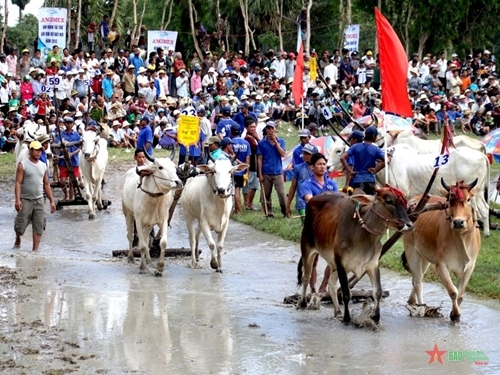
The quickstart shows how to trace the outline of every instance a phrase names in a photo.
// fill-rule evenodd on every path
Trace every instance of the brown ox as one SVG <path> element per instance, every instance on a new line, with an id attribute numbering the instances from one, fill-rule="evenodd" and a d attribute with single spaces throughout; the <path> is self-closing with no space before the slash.
<path id="1" fill-rule="evenodd" d="M 353 272 L 358 280 L 367 272 L 373 287 L 373 296 L 375 304 L 370 318 L 377 324 L 380 318 L 379 305 L 382 292 L 380 280 L 379 261 L 382 247 L 380 240 L 387 228 L 399 230 L 407 230 L 411 228 L 412 224 L 406 212 L 407 203 L 402 193 L 397 189 L 387 186 L 378 190 L 375 196 L 359 195 L 349 196 L 342 194 L 323 194 L 313 197 L 308 203 L 301 241 L 301 247 L 303 267 L 299 272 L 299 280 L 302 284 L 302 294 L 298 304 L 298 308 L 305 308 L 307 287 L 310 279 L 314 258 L 317 253 L 328 263 L 332 270 L 329 280 L 329 288 L 334 306 L 336 316 L 340 314 L 340 309 L 336 292 L 337 277 L 340 281 L 344 305 L 344 312 L 343 323 L 350 323 L 348 304 L 350 299 L 350 291 L 347 276 L 347 272 Z"/>
<path id="2" fill-rule="evenodd" d="M 470 199 L 476 192 L 475 186 L 477 179 L 468 185 L 461 181 L 450 187 L 442 177 L 441 182 L 444 188 L 441 192 L 447 199 L 435 197 L 434 200 L 439 199 L 443 202 L 448 202 L 448 209 L 443 211 L 431 211 L 419 215 L 414 225 L 414 232 L 403 235 L 404 247 L 404 252 L 402 256 L 403 265 L 412 275 L 413 287 L 408 301 L 409 305 L 423 305 L 422 290 L 422 279 L 430 264 L 434 264 L 443 284 L 447 290 L 452 302 L 452 309 L 450 315 L 452 321 L 460 321 L 460 306 L 469 280 L 475 266 L 476 259 L 480 249 L 481 241 L 480 231 L 476 226 L 473 210 L 470 205 Z M 454 273 L 458 279 L 458 284 L 456 288 L 450 276 L 450 271 Z"/>

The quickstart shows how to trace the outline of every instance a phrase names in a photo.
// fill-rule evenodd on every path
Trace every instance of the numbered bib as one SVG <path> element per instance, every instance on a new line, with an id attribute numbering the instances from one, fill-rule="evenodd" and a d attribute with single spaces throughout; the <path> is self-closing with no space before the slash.
<path id="1" fill-rule="evenodd" d="M 195 108 L 191 106 L 184 108 L 181 112 L 181 114 L 185 115 L 196 116 L 196 112 L 197 113 Z"/>
<path id="2" fill-rule="evenodd" d="M 44 85 L 42 85 L 41 89 L 43 93 L 50 94 L 52 91 L 52 87 Z"/>
<path id="3" fill-rule="evenodd" d="M 88 86 L 92 86 L 93 82 L 92 80 L 84 80 L 85 85 Z"/>
<path id="4" fill-rule="evenodd" d="M 433 168 L 435 169 L 445 165 L 449 162 L 449 155 L 447 154 L 444 154 L 440 155 L 434 159 L 435 162 Z"/>
<path id="5" fill-rule="evenodd" d="M 330 120 L 333 117 L 331 112 L 329 108 L 327 107 L 323 107 L 322 109 L 322 113 L 324 117 L 326 120 Z"/>
<path id="6" fill-rule="evenodd" d="M 47 76 L 46 81 L 46 86 L 51 88 L 54 89 L 56 88 L 59 89 L 61 88 L 62 81 L 61 77 L 57 76 Z"/>

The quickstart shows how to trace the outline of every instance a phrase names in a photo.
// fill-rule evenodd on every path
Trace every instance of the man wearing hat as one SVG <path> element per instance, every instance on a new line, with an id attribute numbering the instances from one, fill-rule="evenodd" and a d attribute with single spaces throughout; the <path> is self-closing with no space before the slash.
<path id="1" fill-rule="evenodd" d="M 106 101 L 110 101 L 113 96 L 114 90 L 114 86 L 113 82 L 112 77 L 114 73 L 111 69 L 107 69 L 105 73 L 106 75 L 104 79 L 102 81 L 102 90 L 104 97 Z"/>
<path id="2" fill-rule="evenodd" d="M 213 158 L 216 160 L 218 160 L 222 151 L 220 148 L 220 144 L 221 140 L 218 136 L 213 136 L 208 139 L 207 145 L 208 143 L 208 150 Z"/>
<path id="3" fill-rule="evenodd" d="M 58 46 L 56 45 L 54 45 L 51 51 L 48 52 L 46 61 L 49 65 L 50 63 L 50 62 L 53 58 L 56 59 L 57 63 L 57 66 L 60 66 L 60 62 L 62 61 L 62 56 Z"/>
<path id="4" fill-rule="evenodd" d="M 118 120 L 114 120 L 112 124 L 112 128 L 110 131 L 110 138 L 108 143 L 109 147 L 113 147 L 118 148 L 127 147 L 131 146 L 127 143 L 129 142 L 126 143 L 122 132 L 121 131 L 121 124 Z"/>
<path id="5" fill-rule="evenodd" d="M 17 167 L 16 171 L 15 188 L 15 208 L 18 213 L 15 220 L 14 228 L 16 235 L 14 247 L 19 248 L 21 245 L 21 239 L 28 225 L 32 223 L 33 241 L 32 251 L 38 251 L 42 235 L 45 229 L 45 218 L 43 192 L 45 193 L 50 203 L 52 214 L 56 209 L 51 189 L 48 178 L 47 165 L 39 160 L 43 150 L 42 144 L 37 141 L 32 141 L 29 146 L 29 158 L 20 162 Z"/>
<path id="6" fill-rule="evenodd" d="M 31 52 L 27 49 L 23 49 L 25 50 L 22 50 L 22 57 L 19 63 L 19 70 L 20 76 L 24 76 L 28 74 L 29 70 L 31 67 L 31 60 L 29 56 Z"/>
<path id="7" fill-rule="evenodd" d="M 257 154 L 258 156 L 258 170 L 260 183 L 263 184 L 263 191 L 267 205 L 268 216 L 273 217 L 272 211 L 271 196 L 273 185 L 276 190 L 282 214 L 286 217 L 286 199 L 284 187 L 282 160 L 285 154 L 286 149 L 284 140 L 276 135 L 276 125 L 274 121 L 269 121 L 266 125 L 266 137 L 259 142 Z"/>
<path id="8" fill-rule="evenodd" d="M 141 118 L 139 126 L 140 129 L 137 140 L 137 149 L 142 149 L 146 151 L 149 155 L 153 155 L 153 146 L 152 148 L 153 140 L 153 134 L 147 118 Z"/>
<path id="9" fill-rule="evenodd" d="M 177 96 L 180 98 L 186 98 L 189 96 L 188 93 L 188 86 L 189 86 L 188 82 L 188 78 L 186 77 L 186 73 L 185 69 L 181 68 L 179 71 L 179 75 L 176 79 L 176 84 Z"/>
<path id="10" fill-rule="evenodd" d="M 296 192 L 300 191 L 303 182 L 309 179 L 313 174 L 310 165 L 311 156 L 318 152 L 317 148 L 311 144 L 307 143 L 302 147 L 300 147 L 302 156 L 301 163 L 294 165 L 292 173 L 292 179 L 288 194 L 286 207 L 287 213 L 287 217 L 291 217 L 292 212 L 291 209 L 291 204 Z M 295 207 L 299 215 L 305 215 L 306 203 L 299 193 L 297 194 Z M 303 223 L 304 218 L 302 218 Z"/>
<path id="11" fill-rule="evenodd" d="M 74 199 L 74 192 L 72 184 L 70 183 L 69 193 L 66 186 L 66 182 L 69 176 L 69 171 L 61 149 L 58 162 L 60 177 L 60 181 L 64 194 L 64 199 L 65 201 Z M 74 122 L 73 118 L 68 116 L 64 118 L 64 122 L 65 130 L 61 132 L 62 142 L 73 143 L 81 141 L 81 137 L 79 133 L 73 129 Z M 79 154 L 81 145 L 72 145 L 67 147 L 68 152 L 75 177 L 80 178 L 79 163 Z M 56 138 L 54 143 L 61 143 L 61 140 L 59 136 L 59 132 L 56 132 Z"/>
<path id="12" fill-rule="evenodd" d="M 373 126 L 369 126 L 365 131 L 365 138 L 363 143 L 355 144 L 346 152 L 340 158 L 342 164 L 349 174 L 353 176 L 353 187 L 363 190 L 365 194 L 372 195 L 376 195 L 375 184 L 375 177 L 376 173 L 385 167 L 384 153 L 380 148 L 373 144 L 378 134 L 377 128 Z M 354 165 L 350 166 L 347 160 L 350 156 L 353 164 Z"/>
<path id="13" fill-rule="evenodd" d="M 39 160 L 47 165 L 47 169 L 48 167 L 48 159 L 47 152 L 46 152 L 48 149 L 50 144 L 51 138 L 48 134 L 44 134 L 42 135 L 37 137 L 36 139 L 42 146 L 43 147 L 41 155 Z"/>
<path id="14" fill-rule="evenodd" d="M 299 143 L 295 148 L 293 154 L 292 163 L 293 167 L 304 162 L 303 157 L 302 149 L 305 145 L 309 143 L 310 137 L 310 131 L 307 129 L 303 129 L 299 131 Z"/>
<path id="15" fill-rule="evenodd" d="M 231 126 L 238 124 L 235 121 L 230 118 L 231 112 L 230 106 L 226 106 L 222 108 L 221 113 L 222 117 L 218 124 L 217 123 L 216 133 L 219 137 L 221 139 L 227 136 L 229 136 L 230 132 Z"/>

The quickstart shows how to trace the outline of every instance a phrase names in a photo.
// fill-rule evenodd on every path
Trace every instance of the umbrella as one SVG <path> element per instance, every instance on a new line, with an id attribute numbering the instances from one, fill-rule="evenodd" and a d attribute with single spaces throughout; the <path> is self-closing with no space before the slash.
<path id="1" fill-rule="evenodd" d="M 392 114 L 386 114 L 380 113 L 375 115 L 378 119 L 378 129 L 384 130 L 384 120 L 388 131 L 397 130 L 412 130 L 414 133 L 418 130 L 410 122 L 403 118 Z M 371 115 L 367 115 L 369 116 L 364 116 L 356 120 L 360 125 L 365 126 L 371 124 L 373 120 Z M 354 124 L 350 124 L 341 131 L 341 135 L 347 135 L 351 134 L 353 130 Z"/>
<path id="2" fill-rule="evenodd" d="M 481 141 L 485 146 L 487 155 L 488 154 L 492 154 L 495 160 L 495 161 L 500 162 L 500 129 L 497 129 L 493 131 L 484 136 L 481 140 Z"/>
<path id="3" fill-rule="evenodd" d="M 329 148 L 333 145 L 333 141 L 332 136 L 322 136 L 310 140 L 309 144 L 312 144 L 318 148 L 318 152 L 323 154 L 328 158 L 327 152 Z M 286 180 L 289 181 L 291 180 L 291 172 L 293 168 L 292 162 L 293 156 L 293 152 L 300 146 L 297 145 L 291 149 L 287 150 L 285 155 L 282 159 L 283 170 L 285 173 Z M 336 135 L 334 138 L 337 139 Z"/>

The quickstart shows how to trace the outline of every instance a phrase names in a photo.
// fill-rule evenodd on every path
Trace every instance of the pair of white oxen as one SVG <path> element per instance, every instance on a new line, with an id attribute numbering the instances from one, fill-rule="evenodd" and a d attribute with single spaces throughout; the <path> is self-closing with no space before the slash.
<path id="1" fill-rule="evenodd" d="M 102 199 L 102 182 L 107 164 L 108 160 L 107 141 L 109 134 L 109 127 L 105 124 L 100 124 L 99 131 L 88 130 L 81 132 L 82 140 L 81 150 L 79 156 L 80 165 L 79 166 L 83 182 L 85 198 L 88 203 L 88 207 L 89 219 L 94 219 L 96 214 L 95 212 L 96 206 L 99 210 L 103 208 Z M 46 127 L 29 121 L 18 130 L 17 134 L 20 141 L 16 144 L 15 153 L 16 165 L 21 161 L 26 159 L 29 155 L 29 143 L 41 136 L 47 134 Z M 50 145 L 47 154 L 50 158 L 51 152 Z"/>
<path id="2" fill-rule="evenodd" d="M 390 162 L 386 165 L 389 184 L 398 188 L 408 197 L 412 197 L 423 194 L 436 166 L 440 167 L 436 178 L 430 190 L 430 194 L 440 195 L 440 182 L 442 177 L 449 182 L 463 181 L 468 184 L 478 178 L 477 186 L 478 192 L 471 200 L 471 205 L 482 221 L 484 226 L 483 232 L 484 236 L 489 236 L 490 231 L 489 224 L 489 209 L 487 189 L 489 185 L 490 167 L 484 145 L 479 141 L 463 135 L 454 137 L 453 140 L 456 148 L 449 148 L 449 156 L 440 158 L 441 140 L 424 140 L 417 137 L 410 130 L 389 132 L 387 136 L 388 148 L 393 155 Z M 328 150 L 328 167 L 332 170 L 339 171 L 343 169 L 340 158 L 348 148 L 340 139 L 336 138 L 334 143 Z M 376 176 L 377 183 L 383 186 L 386 182 L 386 172 L 383 168 Z"/>
<path id="3" fill-rule="evenodd" d="M 174 200 L 174 195 L 177 190 L 182 189 L 180 201 L 187 226 L 192 254 L 192 267 L 197 269 L 199 258 L 198 246 L 200 235 L 202 231 L 211 251 L 211 267 L 218 272 L 222 272 L 221 256 L 233 203 L 231 198 L 234 172 L 246 169 L 249 165 L 243 164 L 233 166 L 230 160 L 212 160 L 206 165 L 201 165 L 196 168 L 202 174 L 188 179 L 184 186 L 178 176 L 176 166 L 173 162 L 173 154 L 168 158 L 156 158 L 146 153 L 146 157 L 149 161 L 146 166 L 132 168 L 127 172 L 122 194 L 122 207 L 126 220 L 129 249 L 128 257 L 130 262 L 134 262 L 133 251 L 134 232 L 136 231 L 139 242 L 138 246 L 141 252 L 140 273 L 149 270 L 154 276 L 161 276 L 164 268 L 164 256 L 167 245 L 167 234 L 170 208 Z M 160 240 L 160 255 L 156 268 L 152 267 L 148 244 L 150 232 L 157 225 L 159 229 L 156 238 Z M 217 244 L 213 239 L 211 229 L 217 233 Z M 198 226 L 195 230 L 195 221 L 198 221 Z"/>

